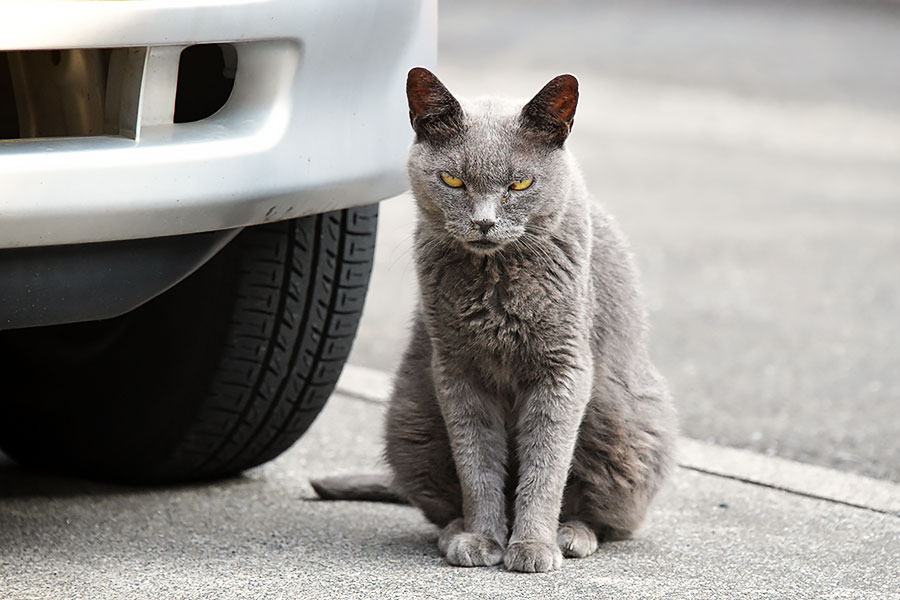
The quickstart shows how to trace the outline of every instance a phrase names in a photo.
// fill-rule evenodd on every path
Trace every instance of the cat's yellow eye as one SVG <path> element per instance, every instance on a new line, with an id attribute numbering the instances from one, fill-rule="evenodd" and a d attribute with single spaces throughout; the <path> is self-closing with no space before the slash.
<path id="1" fill-rule="evenodd" d="M 533 178 L 525 178 L 520 180 L 513 182 L 508 187 L 513 190 L 518 191 L 524 190 L 531 186 L 533 182 Z"/>
<path id="2" fill-rule="evenodd" d="M 442 172 L 440 175 L 443 182 L 447 185 L 451 187 L 458 188 L 464 186 L 463 181 L 459 178 L 454 176 L 447 172 Z"/>

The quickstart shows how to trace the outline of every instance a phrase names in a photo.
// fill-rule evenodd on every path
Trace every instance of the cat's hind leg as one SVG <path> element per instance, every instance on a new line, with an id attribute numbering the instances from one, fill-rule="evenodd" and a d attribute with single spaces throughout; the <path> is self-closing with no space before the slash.
<path id="1" fill-rule="evenodd" d="M 613 386 L 601 390 L 585 411 L 578 442 L 574 453 L 561 516 L 561 521 L 578 520 L 588 525 L 600 542 L 628 539 L 641 525 L 650 504 L 674 464 L 674 418 L 664 396 L 632 393 L 625 398 L 621 387 Z"/>
<path id="2" fill-rule="evenodd" d="M 592 554 L 597 550 L 599 545 L 597 535 L 589 525 L 582 521 L 578 520 L 570 520 L 560 524 L 557 534 L 557 542 L 563 554 L 566 558 L 583 558 Z"/>
<path id="3" fill-rule="evenodd" d="M 435 388 L 431 373 L 431 346 L 420 313 L 414 319 L 410 345 L 404 356 L 394 382 L 394 387 L 387 413 L 385 459 L 391 468 L 394 488 L 412 504 L 421 510 L 427 519 L 442 528 L 463 515 L 461 490 L 447 432 L 436 396 Z"/>
<path id="4" fill-rule="evenodd" d="M 420 509 L 428 520 L 443 528 L 462 515 L 462 495 L 446 431 L 433 393 L 421 386 L 411 389 L 404 383 L 398 383 L 388 414 L 385 457 L 393 473 L 393 485 L 413 505 Z"/>

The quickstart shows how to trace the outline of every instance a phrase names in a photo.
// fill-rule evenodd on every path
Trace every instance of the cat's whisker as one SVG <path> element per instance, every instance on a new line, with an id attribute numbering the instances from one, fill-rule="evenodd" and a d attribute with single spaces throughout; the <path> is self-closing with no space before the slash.
<path id="1" fill-rule="evenodd" d="M 412 245 L 410 245 L 405 247 L 402 251 L 396 253 L 388 267 L 388 271 L 393 271 L 396 267 L 398 262 L 403 259 L 406 259 L 403 269 L 404 274 L 405 273 L 414 259 L 414 254 Z"/>
<path id="2" fill-rule="evenodd" d="M 542 258 L 547 262 L 552 263 L 554 259 L 547 248 L 542 242 L 542 239 L 527 233 L 522 236 L 527 247 L 535 254 Z"/>

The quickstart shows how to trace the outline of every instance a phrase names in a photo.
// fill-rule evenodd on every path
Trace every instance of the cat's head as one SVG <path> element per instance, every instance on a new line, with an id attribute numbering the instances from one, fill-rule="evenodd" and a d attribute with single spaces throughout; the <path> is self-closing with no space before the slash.
<path id="1" fill-rule="evenodd" d="M 409 71 L 407 86 L 411 122 L 417 136 L 409 155 L 409 172 L 413 191 L 424 219 L 472 252 L 491 253 L 521 238 L 525 233 L 547 231 L 561 218 L 561 203 L 569 188 L 571 167 L 563 145 L 572 127 L 578 96 L 578 82 L 573 75 L 560 75 L 549 82 L 524 107 L 492 99 L 461 104 L 433 74 L 423 67 Z"/>

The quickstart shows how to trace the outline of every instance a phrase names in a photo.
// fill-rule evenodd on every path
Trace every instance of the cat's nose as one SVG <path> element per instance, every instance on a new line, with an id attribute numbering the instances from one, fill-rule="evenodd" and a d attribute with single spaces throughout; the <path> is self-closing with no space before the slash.
<path id="1" fill-rule="evenodd" d="M 495 221 L 489 219 L 475 220 L 473 218 L 472 222 L 473 228 L 479 230 L 481 234 L 486 234 L 492 229 L 495 224 Z"/>

